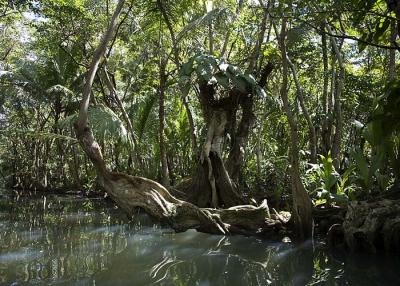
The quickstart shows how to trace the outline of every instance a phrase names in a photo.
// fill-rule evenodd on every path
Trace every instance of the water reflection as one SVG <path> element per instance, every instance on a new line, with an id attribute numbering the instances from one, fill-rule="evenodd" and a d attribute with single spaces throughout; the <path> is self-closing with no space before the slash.
<path id="1" fill-rule="evenodd" d="M 399 257 L 348 257 L 323 251 L 321 247 L 314 251 L 309 244 L 296 248 L 288 244 L 270 242 L 256 238 L 213 236 L 192 231 L 176 234 L 168 229 L 152 223 L 146 215 L 138 215 L 133 223 L 128 223 L 122 213 L 111 204 L 99 199 L 85 199 L 77 197 L 64 197 L 52 196 L 45 198 L 20 198 L 0 197 L 0 285 L 47 285 L 51 284 L 66 285 L 239 285 L 400 285 L 400 279 L 397 271 L 400 267 Z"/>

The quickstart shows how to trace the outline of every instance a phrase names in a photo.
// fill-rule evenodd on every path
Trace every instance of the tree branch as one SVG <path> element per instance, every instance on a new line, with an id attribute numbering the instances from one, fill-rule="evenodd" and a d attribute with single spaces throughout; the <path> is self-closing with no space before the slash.
<path id="1" fill-rule="evenodd" d="M 106 32 L 102 38 L 100 44 L 96 50 L 93 59 L 86 77 L 86 81 L 84 87 L 83 93 L 83 97 L 80 108 L 77 125 L 78 129 L 82 129 L 86 128 L 88 121 L 88 110 L 90 101 L 90 97 L 92 86 L 100 61 L 104 54 L 107 48 L 107 45 L 111 38 L 117 26 L 117 20 L 120 14 L 125 1 L 126 0 L 119 0 L 118 4 L 110 23 L 108 28 Z"/>

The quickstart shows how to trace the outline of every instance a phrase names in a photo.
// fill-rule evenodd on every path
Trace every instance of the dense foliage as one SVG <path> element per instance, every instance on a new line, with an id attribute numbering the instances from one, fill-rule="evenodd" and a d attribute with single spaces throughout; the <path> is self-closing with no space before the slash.
<path id="1" fill-rule="evenodd" d="M 94 81 L 89 120 L 109 166 L 113 170 L 144 176 L 179 188 L 197 172 L 197 165 L 207 138 L 207 118 L 201 104 L 199 84 L 204 81 L 216 87 L 215 100 L 221 101 L 231 89 L 255 93 L 253 108 L 255 119 L 250 129 L 238 182 L 241 192 L 258 197 L 267 197 L 284 205 L 282 198 L 288 195 L 291 139 L 290 126 L 282 97 L 282 87 L 286 77 L 289 107 L 297 127 L 301 179 L 315 204 L 346 204 L 348 200 L 363 198 L 390 190 L 400 179 L 400 91 L 397 75 L 399 12 L 398 1 L 328 1 L 230 1 L 141 1 L 126 2 L 115 36 L 108 48 Z M 61 190 L 96 190 L 95 171 L 75 139 L 73 125 L 77 117 L 85 73 L 95 49 L 112 16 L 116 1 L 72 0 L 20 1 L 0 1 L 0 180 L 7 186 L 20 189 Z M 271 62 L 274 68 L 265 85 L 260 85 L 264 67 Z M 222 156 L 227 160 L 233 139 L 226 135 Z M 282 58 L 282 35 L 288 57 Z M 240 119 L 244 114 L 237 112 L 235 116 Z M 288 71 L 281 67 L 288 62 Z M 287 28 L 282 30 L 284 18 Z"/>

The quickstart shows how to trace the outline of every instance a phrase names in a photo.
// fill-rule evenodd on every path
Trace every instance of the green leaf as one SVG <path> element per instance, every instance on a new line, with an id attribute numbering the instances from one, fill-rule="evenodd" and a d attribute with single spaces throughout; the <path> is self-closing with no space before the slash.
<path id="1" fill-rule="evenodd" d="M 242 76 L 239 75 L 231 78 L 233 84 L 235 88 L 239 89 L 240 91 L 244 93 L 247 92 L 247 83 L 246 79 Z"/>
<path id="2" fill-rule="evenodd" d="M 257 83 L 253 76 L 249 74 L 244 74 L 243 76 L 246 80 L 249 85 L 253 87 L 257 85 Z"/>
<path id="3" fill-rule="evenodd" d="M 193 59 L 192 57 L 189 61 L 183 64 L 180 70 L 180 74 L 183 76 L 190 76 L 192 74 L 193 70 L 194 57 Z"/>
<path id="4" fill-rule="evenodd" d="M 148 123 L 150 118 L 151 112 L 157 100 L 157 96 L 153 95 L 150 95 L 146 97 L 144 104 L 140 110 L 139 110 L 137 115 L 138 119 L 136 122 L 136 129 L 138 133 L 138 137 L 140 141 L 142 139 L 146 129 Z"/>
<path id="5" fill-rule="evenodd" d="M 222 73 L 223 72 L 218 72 L 220 73 L 216 73 L 214 76 L 216 79 L 218 83 L 219 84 L 225 88 L 227 89 L 231 86 L 230 85 L 229 79 L 227 75 Z"/>
<path id="6" fill-rule="evenodd" d="M 365 186 L 365 187 L 369 187 L 370 176 L 369 175 L 369 168 L 368 163 L 361 150 L 357 150 L 359 151 L 354 152 L 353 157 L 354 157 L 357 168 L 358 169 L 361 176 L 361 178 Z"/>
<path id="7" fill-rule="evenodd" d="M 373 38 L 375 42 L 378 42 L 389 27 L 390 25 L 390 20 L 391 19 L 387 18 L 382 23 L 379 18 L 377 21 L 376 28 Z"/>

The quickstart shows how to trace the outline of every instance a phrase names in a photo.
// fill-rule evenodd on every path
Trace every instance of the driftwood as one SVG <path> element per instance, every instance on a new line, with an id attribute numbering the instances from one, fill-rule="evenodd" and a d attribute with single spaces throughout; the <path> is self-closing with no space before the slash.
<path id="1" fill-rule="evenodd" d="M 276 212 L 271 215 L 265 200 L 260 206 L 245 205 L 222 209 L 200 208 L 190 203 L 178 199 L 171 195 L 161 184 L 145 178 L 132 176 L 126 174 L 109 171 L 104 161 L 100 147 L 93 136 L 88 120 L 88 110 L 90 103 L 91 88 L 100 62 L 107 48 L 107 45 L 113 35 L 125 0 L 119 0 L 110 24 L 94 54 L 92 62 L 87 73 L 78 120 L 75 125 L 75 131 L 79 142 L 85 152 L 92 162 L 96 170 L 99 184 L 122 209 L 129 215 L 133 215 L 137 207 L 142 208 L 152 217 L 169 224 L 175 231 L 184 231 L 190 228 L 209 233 L 222 234 L 232 234 L 261 235 L 282 234 L 286 230 L 285 225 L 290 218 Z"/>

